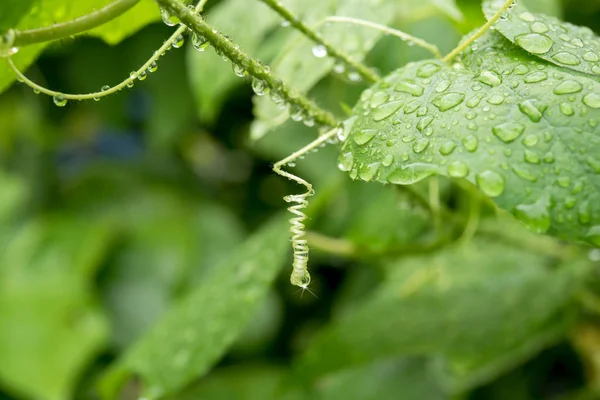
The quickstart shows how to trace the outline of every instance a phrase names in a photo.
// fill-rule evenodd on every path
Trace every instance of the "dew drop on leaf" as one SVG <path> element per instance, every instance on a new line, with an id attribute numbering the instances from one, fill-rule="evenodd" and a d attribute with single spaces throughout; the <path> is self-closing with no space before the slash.
<path id="1" fill-rule="evenodd" d="M 531 134 L 532 135 L 527 135 L 523 140 L 522 142 L 525 146 L 530 147 L 536 146 L 539 141 L 539 140 L 538 136 Z"/>
<path id="2" fill-rule="evenodd" d="M 508 122 L 503 124 L 498 125 L 492 128 L 492 132 L 500 139 L 506 143 L 509 143 L 517 139 L 525 130 L 525 126 L 519 123 Z"/>
<path id="3" fill-rule="evenodd" d="M 416 183 L 430 176 L 438 173 L 437 165 L 425 163 L 412 163 L 401 167 L 392 172 L 387 178 L 388 182 L 394 184 L 407 185 Z"/>
<path id="4" fill-rule="evenodd" d="M 596 226 L 591 227 L 588 231 L 585 237 L 586 240 L 590 243 L 596 246 L 600 247 L 600 225 L 596 225 Z"/>
<path id="5" fill-rule="evenodd" d="M 579 82 L 572 80 L 568 80 L 561 82 L 553 91 L 554 94 L 559 95 L 577 93 L 581 91 L 582 91 L 583 87 L 582 86 Z"/>
<path id="6" fill-rule="evenodd" d="M 429 64 L 425 64 L 418 69 L 417 74 L 420 78 L 422 78 L 426 79 L 431 77 L 442 68 L 439 65 L 431 63 L 427 63 Z"/>
<path id="7" fill-rule="evenodd" d="M 589 93 L 583 97 L 583 103 L 589 107 L 596 109 L 600 109 L 600 94 L 594 93 Z"/>
<path id="8" fill-rule="evenodd" d="M 537 106 L 536 102 L 532 100 L 526 100 L 518 104 L 520 111 L 524 114 L 533 122 L 537 122 L 541 121 L 544 112 L 546 108 Z"/>
<path id="9" fill-rule="evenodd" d="M 467 176 L 469 173 L 469 169 L 467 165 L 463 162 L 461 161 L 454 161 L 450 163 L 449 163 L 447 168 L 448 174 L 451 177 L 459 178 L 463 178 Z"/>
<path id="10" fill-rule="evenodd" d="M 580 64 L 581 63 L 578 57 L 571 53 L 564 51 L 562 51 L 552 56 L 552 59 L 562 64 L 571 66 L 575 66 Z"/>
<path id="11" fill-rule="evenodd" d="M 535 33 L 530 34 L 523 34 L 515 37 L 515 42 L 521 47 L 525 50 L 533 54 L 542 54 L 546 53 L 551 49 L 555 42 L 549 37 L 543 34 Z"/>
<path id="12" fill-rule="evenodd" d="M 474 152 L 477 150 L 478 146 L 478 140 L 475 136 L 471 135 L 470 135 L 462 139 L 462 141 L 464 146 L 469 152 Z"/>
<path id="13" fill-rule="evenodd" d="M 455 150 L 457 146 L 456 143 L 452 142 L 453 141 L 448 141 L 441 146 L 439 150 L 440 154 L 444 155 L 445 156 L 449 155 Z"/>
<path id="14" fill-rule="evenodd" d="M 414 143 L 412 147 L 414 152 L 418 154 L 419 153 L 421 153 L 428 147 L 430 142 L 429 139 L 423 138 L 421 138 Z"/>
<path id="15" fill-rule="evenodd" d="M 395 101 L 393 102 L 387 103 L 383 105 L 378 108 L 372 113 L 372 117 L 375 122 L 378 122 L 390 117 L 392 115 L 398 111 L 403 104 L 399 101 Z"/>
<path id="16" fill-rule="evenodd" d="M 529 74 L 524 77 L 524 81 L 527 83 L 536 83 L 544 81 L 548 79 L 547 73 L 541 71 L 537 71 Z"/>
<path id="17" fill-rule="evenodd" d="M 539 22 L 534 22 L 531 26 L 531 31 L 534 33 L 542 34 L 548 32 L 549 30 L 549 28 L 545 23 L 541 22 L 537 21 Z"/>
<path id="18" fill-rule="evenodd" d="M 395 87 L 394 90 L 398 92 L 408 93 L 415 97 L 417 97 L 422 96 L 424 92 L 424 88 L 419 85 L 416 84 L 411 82 L 401 81 L 403 82 L 399 82 Z"/>
<path id="19" fill-rule="evenodd" d="M 477 79 L 482 83 L 492 87 L 496 87 L 502 83 L 502 78 L 500 74 L 494 71 L 486 70 L 488 71 L 485 71 L 481 72 Z"/>
<path id="20" fill-rule="evenodd" d="M 551 224 L 550 211 L 550 201 L 549 196 L 544 196 L 536 202 L 532 204 L 522 204 L 515 207 L 515 216 L 528 226 L 529 228 L 538 233 L 543 233 L 547 232 Z"/>
<path id="21" fill-rule="evenodd" d="M 354 165 L 354 157 L 352 153 L 353 152 L 348 152 L 341 154 L 338 158 L 338 167 L 341 171 L 345 171 L 346 172 L 351 170 Z"/>
<path id="22" fill-rule="evenodd" d="M 437 97 L 432 100 L 432 104 L 438 108 L 442 112 L 449 110 L 457 106 L 463 102 L 466 96 L 462 93 L 451 92 L 453 93 L 448 93 Z"/>
<path id="23" fill-rule="evenodd" d="M 371 140 L 372 140 L 376 133 L 376 130 L 372 129 L 362 129 L 358 131 L 353 135 L 353 139 L 356 144 L 360 146 L 364 145 L 367 143 Z"/>
<path id="24" fill-rule="evenodd" d="M 505 186 L 504 180 L 502 176 L 494 171 L 486 170 L 476 176 L 476 180 L 477 184 L 484 194 L 490 197 L 498 197 L 504 192 Z"/>

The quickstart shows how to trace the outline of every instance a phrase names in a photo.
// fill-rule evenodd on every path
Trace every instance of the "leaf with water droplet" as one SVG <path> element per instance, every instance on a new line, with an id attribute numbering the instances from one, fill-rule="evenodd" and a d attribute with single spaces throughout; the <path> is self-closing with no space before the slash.
<path id="1" fill-rule="evenodd" d="M 376 118 L 367 101 L 359 101 L 354 110 L 355 122 L 341 153 L 351 153 L 356 171 L 379 162 L 375 175 L 368 178 L 384 183 L 411 184 L 432 175 L 444 175 L 468 180 L 477 186 L 501 208 L 507 210 L 537 231 L 567 239 L 581 241 L 591 240 L 589 230 L 600 222 L 600 126 L 589 121 L 600 121 L 600 84 L 591 77 L 550 64 L 529 55 L 495 32 L 489 32 L 477 42 L 477 48 L 466 51 L 462 57 L 464 68 L 452 68 L 439 62 L 426 61 L 410 64 L 394 72 L 370 89 L 374 92 L 389 92 L 389 100 L 378 107 L 394 104 L 384 118 Z M 394 90 L 398 82 L 409 82 L 424 88 L 422 95 L 415 97 L 410 92 Z M 574 207 L 567 213 L 557 204 L 573 197 Z M 579 218 L 576 205 L 586 203 L 585 218 Z M 452 82 L 445 92 L 437 93 L 441 83 Z M 538 213 L 541 199 L 546 199 L 547 210 Z M 393 162 L 383 164 L 383 155 L 393 154 Z M 427 78 L 421 78 L 425 65 L 428 71 L 436 71 Z M 529 79 L 533 73 L 542 74 L 544 79 Z M 482 78 L 489 83 L 474 88 L 474 82 L 481 82 Z M 528 65 L 528 72 L 522 71 L 521 65 Z M 365 132 L 370 132 L 368 141 L 364 141 Z M 431 62 L 437 63 L 438 68 L 431 68 Z M 407 104 L 401 108 L 395 104 Z M 421 114 L 416 110 L 427 110 Z"/>
<path id="2" fill-rule="evenodd" d="M 589 28 L 577 26 L 546 15 L 529 12 L 523 1 L 517 1 L 505 15 L 506 16 L 495 23 L 494 28 L 509 40 L 526 51 L 542 59 L 559 66 L 592 75 L 600 75 L 600 37 L 596 36 Z M 506 0 L 485 0 L 482 5 L 485 16 L 489 19 L 501 8 Z"/>

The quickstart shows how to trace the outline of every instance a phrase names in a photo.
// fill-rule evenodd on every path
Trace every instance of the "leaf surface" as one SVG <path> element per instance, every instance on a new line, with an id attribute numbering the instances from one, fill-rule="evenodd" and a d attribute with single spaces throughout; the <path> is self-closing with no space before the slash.
<path id="1" fill-rule="evenodd" d="M 455 178 L 464 178 L 474 183 L 500 207 L 510 212 L 537 232 L 550 234 L 566 239 L 600 244 L 600 112 L 600 84 L 585 75 L 568 73 L 563 69 L 528 56 L 497 34 L 492 33 L 472 47 L 464 57 L 465 68 L 452 68 L 436 61 L 413 63 L 393 73 L 364 93 L 354 110 L 355 119 L 339 160 L 340 169 L 349 171 L 352 178 L 399 184 L 412 184 L 432 175 L 444 175 Z"/>
<path id="2" fill-rule="evenodd" d="M 153 329 L 130 349 L 106 381 L 126 371 L 135 374 L 144 382 L 144 394 L 150 398 L 157 398 L 180 390 L 194 379 L 204 374 L 223 354 L 243 330 L 260 305 L 270 285 L 284 262 L 289 244 L 288 236 L 284 234 L 287 221 L 279 216 L 250 238 L 229 258 L 177 305 L 173 307 L 157 324 Z M 105 397 L 116 388 L 105 387 Z"/>
<path id="3" fill-rule="evenodd" d="M 600 38 L 593 33 L 590 28 L 577 26 L 543 14 L 537 14 L 530 12 L 522 2 L 517 1 L 515 5 L 495 24 L 495 28 L 509 40 L 526 51 L 544 60 L 562 67 L 592 75 L 600 75 Z M 485 16 L 489 19 L 503 6 L 504 0 L 485 0 L 482 5 Z"/>

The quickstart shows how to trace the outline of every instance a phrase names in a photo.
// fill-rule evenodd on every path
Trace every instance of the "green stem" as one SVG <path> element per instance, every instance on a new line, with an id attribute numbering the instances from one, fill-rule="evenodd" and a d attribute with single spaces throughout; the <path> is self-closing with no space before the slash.
<path id="1" fill-rule="evenodd" d="M 127 11 L 137 4 L 141 0 L 115 0 L 115 1 L 98 10 L 86 15 L 72 20 L 46 27 L 22 31 L 12 30 L 11 35 L 13 38 L 12 47 L 19 47 L 32 44 L 56 40 L 82 33 L 89 30 L 106 23 L 114 19 Z"/>
<path id="2" fill-rule="evenodd" d="M 447 63 L 453 60 L 454 56 L 455 57 L 464 50 L 472 43 L 479 38 L 488 31 L 493 24 L 497 22 L 500 17 L 504 12 L 508 10 L 515 0 L 507 0 L 494 16 L 490 19 L 479 29 L 470 37 L 447 55 L 442 60 Z"/>
<path id="3" fill-rule="evenodd" d="M 314 42 L 322 46 L 327 50 L 327 54 L 342 61 L 350 66 L 363 77 L 363 79 L 373 82 L 377 82 L 380 78 L 373 70 L 361 63 L 352 59 L 351 57 L 330 44 L 318 33 L 309 28 L 307 25 L 297 18 L 287 9 L 280 3 L 276 0 L 260 0 L 286 20 L 296 29 Z"/>
<path id="4" fill-rule="evenodd" d="M 217 50 L 227 57 L 235 64 L 245 69 L 253 78 L 262 80 L 272 90 L 278 91 L 288 103 L 298 107 L 308 113 L 313 120 L 321 125 L 333 127 L 338 126 L 339 122 L 333 114 L 321 108 L 298 91 L 289 87 L 271 73 L 270 69 L 257 60 L 253 59 L 242 51 L 232 42 L 226 37 L 208 24 L 199 16 L 190 11 L 184 4 L 177 0 L 157 0 L 160 6 L 169 9 L 184 24 L 196 34 L 200 35 L 204 38 Z"/>

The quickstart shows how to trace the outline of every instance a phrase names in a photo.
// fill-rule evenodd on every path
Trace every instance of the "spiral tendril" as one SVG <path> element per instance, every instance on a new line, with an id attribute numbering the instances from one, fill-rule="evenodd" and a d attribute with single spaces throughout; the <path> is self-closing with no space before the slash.
<path id="1" fill-rule="evenodd" d="M 290 281 L 293 285 L 298 286 L 303 289 L 307 289 L 311 281 L 310 275 L 308 271 L 309 249 L 308 241 L 306 239 L 306 227 L 304 221 L 308 218 L 304 212 L 308 204 L 308 197 L 312 196 L 314 192 L 312 185 L 305 180 L 281 169 L 284 165 L 288 165 L 298 159 L 329 141 L 337 135 L 340 128 L 334 128 L 321 136 L 306 146 L 290 155 L 286 158 L 274 164 L 273 171 L 280 175 L 289 179 L 305 187 L 306 193 L 285 196 L 284 199 L 287 203 L 294 203 L 288 207 L 288 211 L 295 215 L 290 221 L 290 229 L 293 252 L 293 267 Z"/>

